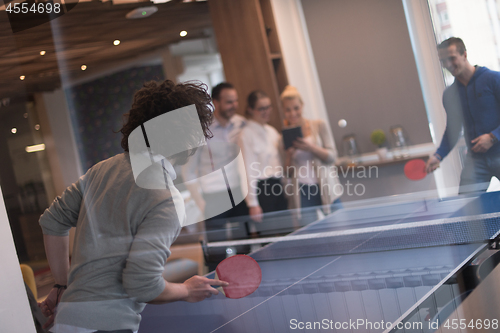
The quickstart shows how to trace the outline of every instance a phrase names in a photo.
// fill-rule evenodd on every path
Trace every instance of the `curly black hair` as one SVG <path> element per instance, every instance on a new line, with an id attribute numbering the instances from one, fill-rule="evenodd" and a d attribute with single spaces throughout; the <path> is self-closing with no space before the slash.
<path id="1" fill-rule="evenodd" d="M 207 139 L 212 137 L 209 127 L 212 121 L 212 112 L 213 108 L 210 96 L 207 92 L 207 86 L 201 82 L 189 82 L 176 84 L 168 79 L 163 82 L 157 82 L 153 81 L 145 83 L 143 87 L 135 93 L 130 111 L 124 115 L 125 123 L 120 131 L 123 135 L 121 142 L 122 147 L 127 153 L 129 150 L 128 139 L 132 131 L 149 120 L 154 118 L 162 114 L 190 105 L 195 104 L 204 135 Z"/>

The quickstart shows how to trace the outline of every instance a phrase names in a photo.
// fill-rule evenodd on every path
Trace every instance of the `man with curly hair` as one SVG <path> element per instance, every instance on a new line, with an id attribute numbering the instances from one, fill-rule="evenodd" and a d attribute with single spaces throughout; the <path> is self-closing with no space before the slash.
<path id="1" fill-rule="evenodd" d="M 140 314 L 147 303 L 159 304 L 177 301 L 198 302 L 219 292 L 210 285 L 227 285 L 226 282 L 212 280 L 201 276 L 195 276 L 180 284 L 167 282 L 162 276 L 171 245 L 178 235 L 182 224 L 175 202 L 175 196 L 178 192 L 170 180 L 168 188 L 156 189 L 144 188 L 138 185 L 132 159 L 133 147 L 129 147 L 134 130 L 143 131 L 148 121 L 157 119 L 173 111 L 184 112 L 182 108 L 194 105 L 202 131 L 201 137 L 211 137 L 209 127 L 212 119 L 211 102 L 204 85 L 190 84 L 176 84 L 168 80 L 162 83 L 150 82 L 135 94 L 131 111 L 126 115 L 127 121 L 121 130 L 123 135 L 122 144 L 125 152 L 97 164 L 59 196 L 40 218 L 48 261 L 56 284 L 40 307 L 49 320 L 49 325 L 56 319 L 52 332 L 137 332 L 141 318 Z M 181 152 L 161 161 L 169 179 L 175 179 L 176 175 L 172 164 L 185 162 L 188 152 Z M 71 227 L 76 227 L 74 246 L 70 266 L 68 232 Z M 189 128 L 188 124 L 174 124 L 177 130 Z M 154 159 L 148 144 L 148 150 Z"/>

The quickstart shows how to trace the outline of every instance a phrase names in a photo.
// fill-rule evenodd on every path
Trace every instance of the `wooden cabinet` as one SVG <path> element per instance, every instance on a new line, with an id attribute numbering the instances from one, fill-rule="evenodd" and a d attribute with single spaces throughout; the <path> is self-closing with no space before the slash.
<path id="1" fill-rule="evenodd" d="M 240 104 L 239 112 L 243 114 L 246 107 L 246 100 L 249 93 L 254 90 L 258 89 L 263 91 L 269 95 L 272 101 L 274 111 L 271 117 L 270 124 L 281 130 L 282 125 L 281 106 L 278 96 L 288 83 L 287 75 L 284 65 L 279 41 L 270 0 L 208 0 L 216 38 L 224 69 L 226 80 L 234 84 L 238 92 Z"/>

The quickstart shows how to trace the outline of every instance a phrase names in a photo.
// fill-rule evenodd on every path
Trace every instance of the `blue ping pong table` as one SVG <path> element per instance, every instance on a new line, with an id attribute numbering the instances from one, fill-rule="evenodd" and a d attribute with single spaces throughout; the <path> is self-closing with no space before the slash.
<path id="1" fill-rule="evenodd" d="M 458 332 L 444 322 L 443 311 L 451 303 L 456 303 L 465 298 L 471 287 L 464 273 L 482 256 L 497 245 L 496 239 L 500 230 L 500 191 L 473 197 L 457 197 L 450 199 L 408 199 L 403 196 L 347 204 L 341 209 L 286 236 L 244 240 L 214 242 L 207 246 L 222 247 L 263 242 L 268 244 L 250 254 L 262 267 L 262 283 L 255 293 L 245 298 L 235 300 L 226 298 L 221 294 L 196 304 L 180 302 L 163 305 L 148 305 L 143 313 L 139 333 L 174 332 L 377 332 L 434 332 L 439 318 L 439 332 Z"/>

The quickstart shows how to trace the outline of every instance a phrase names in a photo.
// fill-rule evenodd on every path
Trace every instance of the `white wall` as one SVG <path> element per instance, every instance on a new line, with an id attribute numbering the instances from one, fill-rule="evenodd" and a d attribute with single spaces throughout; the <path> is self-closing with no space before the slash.
<path id="1" fill-rule="evenodd" d="M 0 293 L 2 301 L 0 304 L 0 324 L 2 333 L 36 333 L 35 328 L 19 264 L 6 211 L 2 194 L 0 188 L 0 289 Z"/>
<path id="2" fill-rule="evenodd" d="M 64 91 L 59 88 L 53 92 L 40 94 L 42 95 L 37 97 L 36 103 L 43 103 L 43 107 L 46 112 L 46 116 L 51 135 L 50 138 L 44 137 L 44 140 L 51 140 L 53 145 L 46 148 L 55 150 L 57 161 L 51 161 L 50 163 L 58 162 L 64 188 L 55 188 L 59 195 L 67 187 L 76 181 L 82 174 L 82 170 L 77 148 L 73 129 L 71 123 L 68 105 Z M 52 169 L 53 174 L 56 170 Z M 56 177 L 57 173 L 52 176 Z"/>
<path id="3" fill-rule="evenodd" d="M 304 111 L 307 117 L 324 119 L 328 122 L 327 110 L 310 41 L 301 1 L 297 0 L 272 0 L 273 9 L 285 65 L 290 84 L 296 86 L 302 94 L 306 105 Z M 439 146 L 446 123 L 445 113 L 441 101 L 441 97 L 444 90 L 444 80 L 439 76 L 441 72 L 436 50 L 433 29 L 426 0 L 403 0 L 403 4 L 418 72 L 425 108 L 428 114 L 431 138 L 434 143 Z M 458 190 L 458 181 L 461 168 L 458 153 L 455 149 L 442 164 L 441 168 L 436 171 L 434 175 L 440 197 L 455 195 Z M 339 131 L 337 127 L 332 131 Z"/>
<path id="4" fill-rule="evenodd" d="M 302 6 L 319 78 L 336 143 L 341 143 L 344 136 L 352 133 L 356 135 L 358 148 L 363 153 L 373 152 L 377 147 L 370 141 L 370 135 L 374 129 L 383 129 L 391 140 L 390 127 L 400 125 L 405 129 L 411 145 L 427 143 L 431 141 L 425 107 L 411 45 L 403 6 L 400 0 L 359 0 L 341 1 L 319 0 L 301 0 Z M 338 128 L 337 123 L 341 118 L 347 121 L 346 128 Z"/>
<path id="5" fill-rule="evenodd" d="M 288 78 L 289 84 L 297 88 L 301 94 L 304 101 L 304 117 L 312 119 L 323 119 L 326 123 L 331 134 L 331 130 L 323 94 L 321 87 L 305 21 L 300 0 L 273 0 L 271 1 L 284 62 Z"/>
<path id="6" fill-rule="evenodd" d="M 72 126 L 66 96 L 61 88 L 49 93 L 36 94 L 35 98 L 43 135 L 43 139 L 45 144 L 55 190 L 57 196 L 61 195 L 64 190 L 73 183 L 76 182 L 83 173 L 74 134 L 74 130 Z M 70 229 L 70 254 L 72 253 L 75 228 Z M 54 198 L 49 198 L 50 204 Z"/>

